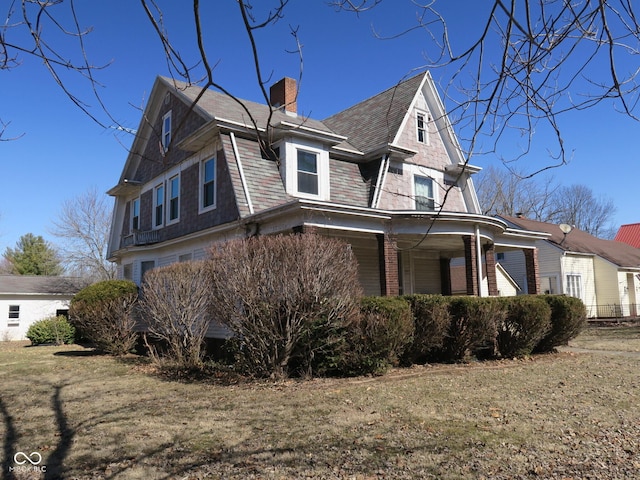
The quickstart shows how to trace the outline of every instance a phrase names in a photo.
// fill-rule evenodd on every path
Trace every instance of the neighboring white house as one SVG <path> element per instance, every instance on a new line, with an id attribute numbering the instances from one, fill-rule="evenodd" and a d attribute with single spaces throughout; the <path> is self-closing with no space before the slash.
<path id="1" fill-rule="evenodd" d="M 46 276 L 0 275 L 0 312 L 2 320 L 0 331 L 0 340 L 24 340 L 29 327 L 35 322 L 44 318 L 60 315 L 67 315 L 71 299 L 82 286 L 81 282 L 75 278 Z"/>
<path id="2" fill-rule="evenodd" d="M 586 304 L 588 316 L 592 318 L 637 317 L 640 311 L 640 250 L 624 243 L 597 238 L 574 227 L 568 234 L 564 234 L 558 225 L 530 220 L 525 218 L 501 216 L 511 227 L 550 233 L 547 239 L 537 241 L 541 293 L 564 294 L 579 298 Z M 519 251 L 506 252 L 498 259 L 516 281 L 520 283 L 525 294 L 527 289 L 523 255 Z"/>

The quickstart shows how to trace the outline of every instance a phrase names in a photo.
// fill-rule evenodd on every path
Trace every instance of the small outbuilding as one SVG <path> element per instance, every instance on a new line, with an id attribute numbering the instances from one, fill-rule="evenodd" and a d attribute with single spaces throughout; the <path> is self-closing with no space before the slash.
<path id="1" fill-rule="evenodd" d="M 35 322 L 44 318 L 60 315 L 67 315 L 71 299 L 85 284 L 78 278 L 50 276 L 0 275 L 0 313 L 2 320 L 0 328 L 0 340 L 24 340 L 29 327 Z"/>

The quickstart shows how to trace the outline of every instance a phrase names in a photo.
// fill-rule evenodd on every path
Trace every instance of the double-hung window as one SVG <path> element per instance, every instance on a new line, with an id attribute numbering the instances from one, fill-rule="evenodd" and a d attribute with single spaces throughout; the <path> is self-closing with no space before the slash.
<path id="1" fill-rule="evenodd" d="M 131 224 L 132 230 L 139 230 L 140 226 L 140 200 L 141 199 L 137 198 L 132 201 L 132 222 Z"/>
<path id="2" fill-rule="evenodd" d="M 171 142 L 171 111 L 170 111 L 164 115 L 162 121 L 162 145 L 165 152 L 167 151 Z"/>
<path id="3" fill-rule="evenodd" d="M 168 188 L 169 197 L 168 206 L 168 216 L 169 214 L 168 222 L 173 222 L 177 221 L 179 217 L 180 201 L 180 179 L 179 174 L 169 179 Z"/>
<path id="4" fill-rule="evenodd" d="M 163 225 L 164 207 L 164 183 L 155 187 L 154 206 L 154 226 L 159 227 Z"/>
<path id="5" fill-rule="evenodd" d="M 213 158 L 202 162 L 201 167 L 201 209 L 207 209 L 214 208 L 216 204 L 216 162 L 215 158 Z"/>
<path id="6" fill-rule="evenodd" d="M 14 325 L 19 323 L 20 313 L 20 306 L 18 305 L 9 305 L 8 318 L 8 324 L 12 325 L 13 324 Z"/>
<path id="7" fill-rule="evenodd" d="M 317 155 L 318 154 L 303 150 L 297 150 L 297 192 L 314 195 L 318 195 L 319 188 L 318 163 Z"/>
<path id="8" fill-rule="evenodd" d="M 427 115 L 422 112 L 417 112 L 416 117 L 417 141 L 424 144 L 428 143 L 427 126 Z"/>
<path id="9" fill-rule="evenodd" d="M 415 210 L 432 211 L 435 209 L 435 199 L 434 194 L 433 181 L 431 178 L 414 175 L 414 182 L 415 204 Z"/>

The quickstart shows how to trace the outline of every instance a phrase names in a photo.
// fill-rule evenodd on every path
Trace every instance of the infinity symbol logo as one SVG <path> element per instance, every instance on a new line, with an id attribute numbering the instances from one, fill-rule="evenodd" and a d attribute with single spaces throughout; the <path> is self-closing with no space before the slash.
<path id="1" fill-rule="evenodd" d="M 24 465 L 27 461 L 33 465 L 37 465 L 41 463 L 42 459 L 41 453 L 36 452 L 32 452 L 29 456 L 25 453 L 20 451 L 14 455 L 14 462 L 19 465 Z M 18 459 L 21 458 L 21 460 Z"/>

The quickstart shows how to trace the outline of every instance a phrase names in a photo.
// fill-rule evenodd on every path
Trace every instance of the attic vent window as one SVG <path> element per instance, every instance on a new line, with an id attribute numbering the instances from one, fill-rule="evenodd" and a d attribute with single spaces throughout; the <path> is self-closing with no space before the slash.
<path id="1" fill-rule="evenodd" d="M 396 164 L 394 165 L 390 165 L 387 172 L 398 175 L 403 175 L 403 165 L 401 164 Z"/>

